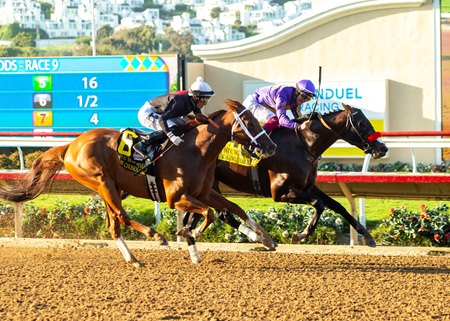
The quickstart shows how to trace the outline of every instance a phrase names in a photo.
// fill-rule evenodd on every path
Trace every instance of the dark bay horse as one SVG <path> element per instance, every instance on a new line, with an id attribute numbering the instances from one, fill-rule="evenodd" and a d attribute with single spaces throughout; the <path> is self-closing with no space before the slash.
<path id="1" fill-rule="evenodd" d="M 259 235 L 262 243 L 269 248 L 275 248 L 275 244 L 265 231 L 237 205 L 228 200 L 213 189 L 215 163 L 220 152 L 229 140 L 234 140 L 246 145 L 251 144 L 258 146 L 263 156 L 270 156 L 275 152 L 276 146 L 250 112 L 237 101 L 226 100 L 227 110 L 220 110 L 210 115 L 208 123 L 201 124 L 185 132 L 183 136 L 184 142 L 178 146 L 167 149 L 164 155 L 155 163 L 156 183 L 161 196 L 161 201 L 167 201 L 169 208 L 199 213 L 206 219 L 197 233 L 201 234 L 214 219 L 214 213 L 211 208 L 231 211 L 239 216 L 253 230 Z M 36 159 L 26 180 L 20 181 L 14 188 L 2 186 L 0 190 L 0 199 L 16 202 L 23 202 L 36 198 L 49 185 L 53 176 L 65 167 L 74 179 L 98 193 L 105 201 L 107 213 L 106 220 L 109 231 L 126 261 L 136 266 L 141 265 L 128 248 L 120 233 L 120 223 L 128 226 L 167 245 L 165 238 L 152 228 L 131 220 L 122 206 L 121 192 L 141 198 L 153 199 L 148 187 L 145 175 L 137 175 L 121 166 L 117 152 L 118 142 L 120 132 L 112 129 L 93 129 L 82 134 L 69 144 L 49 149 Z M 193 263 L 201 261 L 194 242 L 190 245 L 188 237 L 189 250 Z"/>
<path id="2" fill-rule="evenodd" d="M 255 188 L 255 179 L 251 174 L 249 167 L 243 166 L 222 161 L 218 161 L 215 174 L 217 180 L 238 191 L 270 197 L 276 202 L 284 202 L 296 204 L 309 204 L 315 208 L 315 213 L 305 229 L 301 232 L 293 235 L 292 242 L 296 243 L 312 234 L 325 207 L 341 215 L 356 231 L 362 235 L 366 244 L 373 247 L 377 245 L 368 231 L 339 203 L 320 190 L 315 184 L 318 163 L 322 154 L 340 138 L 359 148 L 376 159 L 385 156 L 388 150 L 385 144 L 381 141 L 380 136 L 360 109 L 344 105 L 344 110 L 322 115 L 315 113 L 303 123 L 299 131 L 286 128 L 280 128 L 272 132 L 270 136 L 277 145 L 277 149 L 274 156 L 260 161 L 257 167 L 257 175 L 259 182 L 259 188 Z M 240 225 L 228 212 L 220 214 L 219 218 L 236 228 Z"/>

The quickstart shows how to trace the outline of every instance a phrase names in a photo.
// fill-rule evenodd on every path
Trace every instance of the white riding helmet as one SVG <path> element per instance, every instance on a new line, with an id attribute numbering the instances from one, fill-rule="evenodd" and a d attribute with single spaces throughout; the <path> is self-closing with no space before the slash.
<path id="1" fill-rule="evenodd" d="M 215 95 L 214 91 L 212 89 L 209 84 L 204 81 L 202 77 L 197 77 L 196 81 L 192 84 L 189 90 L 189 95 L 191 96 L 204 97 L 210 97 Z"/>

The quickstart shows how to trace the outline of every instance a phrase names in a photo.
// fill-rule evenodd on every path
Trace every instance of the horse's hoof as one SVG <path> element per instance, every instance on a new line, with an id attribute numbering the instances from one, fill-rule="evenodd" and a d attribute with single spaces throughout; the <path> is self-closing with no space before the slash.
<path id="1" fill-rule="evenodd" d="M 142 268 L 146 265 L 145 264 L 138 261 L 134 261 L 136 262 L 132 262 L 133 267 L 136 268 Z"/>
<path id="2" fill-rule="evenodd" d="M 271 250 L 276 250 L 274 249 L 278 246 L 277 245 L 271 238 L 263 238 L 262 242 L 262 246 L 263 245 L 267 248 Z"/>
<path id="3" fill-rule="evenodd" d="M 297 244 L 301 242 L 301 241 L 307 237 L 308 236 L 304 233 L 295 233 L 294 235 L 293 233 L 291 240 L 291 244 Z"/>
<path id="4" fill-rule="evenodd" d="M 371 237 L 369 238 L 363 238 L 364 242 L 365 245 L 370 247 L 375 248 L 377 245 L 375 240 Z"/>
<path id="5" fill-rule="evenodd" d="M 198 258 L 191 258 L 192 263 L 195 264 L 199 264 L 203 261 L 202 260 L 201 258 L 196 259 Z"/>
<path id="6" fill-rule="evenodd" d="M 163 235 L 158 234 L 154 236 L 154 240 L 159 243 L 159 245 L 163 246 L 167 246 L 168 245 L 168 241 L 167 240 Z"/>
<path id="7" fill-rule="evenodd" d="M 188 250 L 190 255 L 191 260 L 193 264 L 197 264 L 201 263 L 202 260 L 200 256 L 197 248 L 195 244 L 192 244 L 188 246 Z"/>

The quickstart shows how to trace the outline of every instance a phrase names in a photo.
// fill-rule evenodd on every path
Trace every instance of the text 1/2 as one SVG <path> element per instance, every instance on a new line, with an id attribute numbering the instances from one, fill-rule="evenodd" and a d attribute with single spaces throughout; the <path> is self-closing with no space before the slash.
<path id="1" fill-rule="evenodd" d="M 88 95 L 86 96 L 77 96 L 78 102 L 79 107 L 83 108 L 92 107 L 98 107 L 98 97 L 95 95 Z"/>

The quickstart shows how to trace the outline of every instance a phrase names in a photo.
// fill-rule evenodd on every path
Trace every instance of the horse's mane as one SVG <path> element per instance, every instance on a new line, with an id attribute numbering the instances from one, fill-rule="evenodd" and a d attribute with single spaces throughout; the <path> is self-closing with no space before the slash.
<path id="1" fill-rule="evenodd" d="M 301 124 L 308 120 L 313 119 L 317 119 L 318 117 L 318 112 L 313 112 L 313 114 L 307 114 L 303 115 L 296 119 L 294 121 L 300 124 Z M 345 111 L 344 109 L 340 109 L 321 115 L 324 116 L 333 115 Z M 350 106 L 351 105 L 345 105 L 350 109 L 358 110 L 358 108 Z"/>
<path id="2" fill-rule="evenodd" d="M 180 127 L 180 131 L 183 133 L 202 124 L 206 123 L 201 121 L 200 121 L 193 115 L 189 115 L 185 116 L 185 123 L 179 126 Z M 240 102 L 233 100 L 229 99 L 225 99 L 224 104 L 228 107 L 226 108 L 237 107 L 244 107 Z M 213 112 L 207 115 L 209 119 L 213 119 L 224 114 L 227 111 L 223 109 L 219 109 L 219 110 Z"/>
<path id="3" fill-rule="evenodd" d="M 198 126 L 202 124 L 204 124 L 204 122 L 200 121 L 193 115 L 188 115 L 186 116 L 185 117 L 185 123 L 179 126 L 182 133 L 189 131 L 189 130 Z M 224 110 L 218 110 L 214 112 L 207 115 L 209 118 L 213 119 L 221 115 L 227 111 Z"/>
<path id="4" fill-rule="evenodd" d="M 209 114 L 208 113 L 208 117 L 212 119 L 216 118 L 216 117 L 221 115 L 227 111 L 224 110 L 218 110 L 216 111 Z"/>

